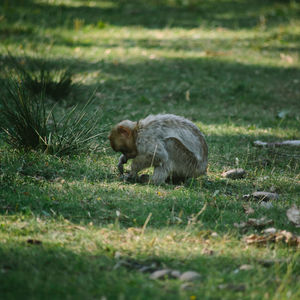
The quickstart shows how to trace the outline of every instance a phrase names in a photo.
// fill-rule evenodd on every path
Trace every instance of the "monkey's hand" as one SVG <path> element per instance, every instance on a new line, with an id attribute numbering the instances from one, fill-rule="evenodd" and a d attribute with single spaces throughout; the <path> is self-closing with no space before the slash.
<path id="1" fill-rule="evenodd" d="M 121 180 L 125 181 L 126 182 L 134 183 L 138 181 L 137 180 L 138 177 L 133 175 L 129 173 L 125 173 L 127 174 L 122 174 L 121 176 Z"/>
<path id="2" fill-rule="evenodd" d="M 118 165 L 118 169 L 121 175 L 125 174 L 124 173 L 124 166 L 123 166 L 126 162 L 127 164 L 127 157 L 123 154 L 122 154 L 119 159 Z"/>
<path id="3" fill-rule="evenodd" d="M 126 182 L 133 183 L 139 183 L 144 184 L 149 183 L 150 179 L 150 178 L 148 174 L 143 174 L 140 176 L 136 175 L 136 176 L 129 173 L 121 175 L 121 179 Z"/>

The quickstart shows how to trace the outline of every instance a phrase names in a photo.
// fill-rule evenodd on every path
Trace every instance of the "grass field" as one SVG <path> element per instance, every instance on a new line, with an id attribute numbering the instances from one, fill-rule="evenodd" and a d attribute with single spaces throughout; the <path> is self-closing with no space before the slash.
<path id="1" fill-rule="evenodd" d="M 5 83 L 9 78 L 8 51 L 25 64 L 46 62 L 49 68 L 71 69 L 73 76 L 73 87 L 70 96 L 56 102 L 56 109 L 62 114 L 74 104 L 83 105 L 96 89 L 92 110 L 101 106 L 102 114 L 97 126 L 106 133 L 98 139 L 99 151 L 59 157 L 36 151 L 17 150 L 5 143 L 5 133 L 0 134 L 0 299 L 285 299 L 300 299 L 300 263 L 299 246 L 270 242 L 260 246 L 248 245 L 244 238 L 252 234 L 261 235 L 262 228 L 248 227 L 240 229 L 233 224 L 265 216 L 273 221 L 272 227 L 299 235 L 300 230 L 287 219 L 286 212 L 293 204 L 300 206 L 300 150 L 287 148 L 262 149 L 253 146 L 253 140 L 278 141 L 300 138 L 300 1 L 192 0 L 111 1 L 85 0 L 2 0 L 0 4 L 0 80 Z M 192 120 L 205 134 L 209 148 L 209 167 L 207 176 L 179 185 L 154 186 L 121 182 L 117 170 L 118 155 L 111 150 L 106 137 L 111 126 L 123 119 L 138 120 L 152 113 L 175 113 Z M 182 272 L 195 271 L 201 275 L 200 279 L 189 282 L 170 277 L 154 280 L 149 277 L 154 271 L 168 268 Z M 242 197 L 255 191 L 275 191 L 280 196 L 267 207 L 254 200 L 246 201 Z M 246 170 L 246 178 L 234 180 L 221 177 L 222 172 L 238 166 Z"/>

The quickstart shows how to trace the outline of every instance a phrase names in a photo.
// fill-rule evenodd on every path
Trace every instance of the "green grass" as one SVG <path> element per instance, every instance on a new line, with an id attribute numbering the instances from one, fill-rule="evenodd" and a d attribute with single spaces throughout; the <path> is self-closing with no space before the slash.
<path id="1" fill-rule="evenodd" d="M 300 1 L 248 1 L 242 0 L 174 1 L 159 1 L 5 0 L 0 3 L 0 81 L 6 82 L 9 69 L 7 50 L 16 58 L 38 64 L 47 63 L 48 70 L 71 70 L 73 83 L 71 93 L 55 105 L 62 114 L 73 104 L 83 105 L 97 87 L 97 93 L 90 112 L 101 106 L 103 113 L 98 125 L 99 132 L 123 119 L 139 120 L 151 113 L 173 113 L 185 116 L 195 122 L 206 135 L 209 148 L 209 166 L 208 175 L 180 186 L 168 185 L 158 186 L 121 183 L 117 171 L 118 155 L 112 151 L 106 139 L 99 139 L 99 150 L 93 153 L 59 157 L 33 151 L 15 150 L 4 142 L 4 134 L 0 135 L 0 275 L 1 299 L 194 299 L 300 299 L 300 265 L 299 248 L 282 244 L 271 244 L 260 247 L 245 245 L 244 236 L 261 231 L 250 228 L 246 233 L 233 226 L 248 219 L 243 208 L 243 195 L 259 190 L 274 190 L 280 195 L 269 210 L 252 200 L 249 204 L 256 211 L 248 217 L 258 218 L 265 216 L 274 221 L 273 227 L 300 235 L 298 229 L 287 220 L 286 211 L 292 204 L 300 205 L 300 149 L 279 148 L 269 150 L 256 148 L 251 144 L 256 140 L 273 141 L 300 138 Z M 179 279 L 151 280 L 148 273 L 141 273 L 136 266 L 148 266 L 155 263 L 158 269 L 169 268 L 185 271 L 198 271 L 202 277 L 184 290 Z M 231 180 L 222 178 L 221 173 L 237 165 L 248 171 L 245 179 Z M 245 264 L 253 266 L 249 271 L 238 269 Z M 27 243 L 31 239 L 43 242 L 39 244 Z M 152 215 L 145 228 L 145 220 Z"/>

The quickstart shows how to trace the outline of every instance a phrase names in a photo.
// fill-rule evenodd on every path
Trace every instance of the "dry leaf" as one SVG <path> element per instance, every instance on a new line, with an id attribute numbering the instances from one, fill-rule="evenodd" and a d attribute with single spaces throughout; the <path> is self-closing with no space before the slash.
<path id="1" fill-rule="evenodd" d="M 262 245 L 268 243 L 278 243 L 282 242 L 287 244 L 289 246 L 300 246 L 300 237 L 292 234 L 292 233 L 285 230 L 284 230 L 273 233 L 269 233 L 264 235 L 260 235 L 252 234 L 244 238 L 245 242 L 248 244 Z"/>
<path id="2" fill-rule="evenodd" d="M 234 226 L 238 228 L 244 228 L 248 227 L 261 228 L 271 224 L 273 224 L 273 220 L 269 219 L 266 219 L 266 217 L 263 217 L 259 219 L 250 218 L 245 222 L 241 222 L 240 224 L 234 223 Z"/>
<path id="3" fill-rule="evenodd" d="M 243 264 L 245 265 L 241 265 L 239 269 L 242 270 L 252 270 L 254 267 L 253 266 L 248 264 Z"/>
<path id="4" fill-rule="evenodd" d="M 243 198 L 246 199 L 252 198 L 263 201 L 276 200 L 278 200 L 279 196 L 277 193 L 266 192 L 264 191 L 258 191 L 260 192 L 255 192 L 251 194 L 243 195 Z"/>
<path id="5" fill-rule="evenodd" d="M 185 98 L 187 102 L 188 101 L 189 103 L 190 99 L 190 90 L 187 90 L 185 94 Z"/>
<path id="6" fill-rule="evenodd" d="M 244 177 L 246 173 L 244 169 L 240 168 L 236 168 L 238 169 L 232 169 L 228 171 L 222 173 L 222 177 L 233 179 L 239 179 Z"/>
<path id="7" fill-rule="evenodd" d="M 293 63 L 293 57 L 289 55 L 282 53 L 280 53 L 280 56 L 281 60 L 286 62 L 290 64 Z"/>
<path id="8" fill-rule="evenodd" d="M 247 204 L 245 204 L 243 205 L 244 211 L 247 215 L 252 214 L 255 212 L 253 208 L 249 205 Z"/>
<path id="9" fill-rule="evenodd" d="M 214 251 L 212 249 L 204 248 L 201 253 L 201 254 L 206 255 L 210 255 L 210 256 L 214 254 Z"/>

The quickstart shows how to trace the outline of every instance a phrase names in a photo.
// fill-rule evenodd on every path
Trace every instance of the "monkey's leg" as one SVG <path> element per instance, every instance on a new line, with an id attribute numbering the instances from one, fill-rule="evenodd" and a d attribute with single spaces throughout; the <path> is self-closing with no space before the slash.
<path id="1" fill-rule="evenodd" d="M 167 167 L 165 166 L 158 166 L 156 167 L 155 167 L 153 176 L 152 177 L 151 182 L 156 185 L 164 184 L 169 175 L 169 171 Z"/>
<path id="2" fill-rule="evenodd" d="M 140 155 L 141 156 L 137 156 L 132 162 L 131 166 L 131 170 L 126 179 L 127 180 L 137 180 L 138 178 L 138 173 L 142 170 L 149 167 L 151 163 L 147 157 Z"/>

